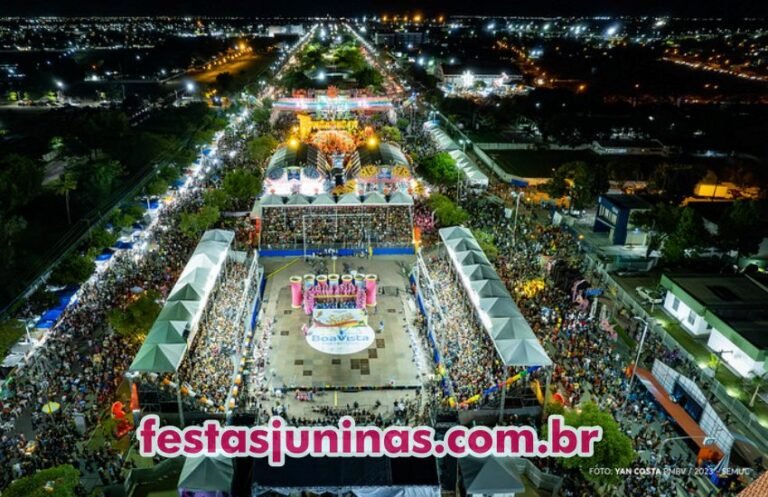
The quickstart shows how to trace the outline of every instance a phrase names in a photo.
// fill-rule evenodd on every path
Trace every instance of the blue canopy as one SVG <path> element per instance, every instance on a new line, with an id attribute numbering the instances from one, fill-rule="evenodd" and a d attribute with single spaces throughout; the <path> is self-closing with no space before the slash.
<path id="1" fill-rule="evenodd" d="M 52 328 L 55 324 L 55 321 L 45 321 L 41 320 L 35 325 L 35 329 L 48 329 Z"/>
<path id="2" fill-rule="evenodd" d="M 56 309 L 52 309 L 47 311 L 40 317 L 41 321 L 57 321 L 63 312 L 63 310 Z"/>
<path id="3" fill-rule="evenodd" d="M 96 257 L 96 261 L 106 261 L 112 258 L 113 254 L 112 250 L 106 249 L 103 252 Z"/>
<path id="4" fill-rule="evenodd" d="M 211 152 L 211 149 L 209 148 L 204 148 L 203 150 L 202 148 L 202 153 L 204 156 L 208 156 Z"/>
<path id="5" fill-rule="evenodd" d="M 134 243 L 122 241 L 118 241 L 114 246 L 116 249 L 127 250 L 132 248 Z"/>
<path id="6" fill-rule="evenodd" d="M 526 187 L 530 184 L 528 182 L 522 179 L 516 179 L 514 178 L 510 180 L 510 184 L 513 186 L 522 187 Z"/>

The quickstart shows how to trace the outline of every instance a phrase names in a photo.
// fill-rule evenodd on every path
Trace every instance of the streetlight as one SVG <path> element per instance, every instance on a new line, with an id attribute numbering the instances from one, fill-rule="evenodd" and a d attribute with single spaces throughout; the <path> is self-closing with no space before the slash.
<path id="1" fill-rule="evenodd" d="M 627 395 L 624 401 L 624 405 L 626 405 L 627 400 L 632 388 L 636 374 L 636 370 L 638 366 L 643 347 L 645 342 L 649 326 L 649 319 L 644 319 L 638 316 L 634 316 L 633 319 L 640 321 L 644 323 L 644 328 L 638 348 L 637 353 L 633 367 L 632 374 L 629 381 L 627 389 Z"/>
<path id="2" fill-rule="evenodd" d="M 186 85 L 186 91 L 189 93 L 193 93 L 195 89 L 195 86 L 193 82 L 187 82 Z"/>

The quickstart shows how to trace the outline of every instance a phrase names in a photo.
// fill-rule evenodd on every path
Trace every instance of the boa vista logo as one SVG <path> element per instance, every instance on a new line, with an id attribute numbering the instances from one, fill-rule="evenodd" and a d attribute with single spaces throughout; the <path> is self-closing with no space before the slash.
<path id="1" fill-rule="evenodd" d="M 320 327 L 314 326 L 309 329 L 307 335 L 307 341 L 311 347 L 321 352 L 336 355 L 341 355 L 352 354 L 364 350 L 373 344 L 375 337 L 372 328 L 366 325 L 361 326 L 341 327 Z"/>

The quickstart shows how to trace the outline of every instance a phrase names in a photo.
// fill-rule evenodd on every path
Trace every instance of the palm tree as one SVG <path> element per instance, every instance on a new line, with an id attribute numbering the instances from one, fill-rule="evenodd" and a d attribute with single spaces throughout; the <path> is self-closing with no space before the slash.
<path id="1" fill-rule="evenodd" d="M 74 175 L 70 172 L 64 172 L 51 186 L 52 191 L 58 195 L 63 195 L 65 199 L 66 212 L 68 224 L 71 224 L 71 219 L 69 197 L 69 193 L 77 188 L 77 181 Z"/>

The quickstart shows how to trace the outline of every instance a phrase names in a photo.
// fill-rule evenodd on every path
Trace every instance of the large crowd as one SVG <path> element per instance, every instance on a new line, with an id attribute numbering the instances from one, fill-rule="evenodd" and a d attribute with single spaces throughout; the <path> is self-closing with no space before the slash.
<path id="1" fill-rule="evenodd" d="M 412 239 L 411 214 L 408 206 L 342 206 L 338 207 L 264 207 L 262 213 L 261 247 L 266 249 L 277 248 L 301 248 L 305 246 L 312 248 L 323 247 L 352 248 L 367 247 L 369 240 L 371 245 L 383 247 L 400 247 L 409 245 Z"/>
<path id="2" fill-rule="evenodd" d="M 234 374 L 234 366 L 238 361 L 242 341 L 245 329 L 243 318 L 244 307 L 247 303 L 245 297 L 249 266 L 230 260 L 222 271 L 221 280 L 209 299 L 212 303 L 206 315 L 202 318 L 191 347 L 179 369 L 179 375 L 187 390 L 194 395 L 193 400 L 202 401 L 199 409 L 208 412 L 223 412 L 232 385 Z"/>
<path id="3" fill-rule="evenodd" d="M 431 318 L 435 320 L 438 333 L 437 343 L 452 385 L 452 392 L 458 402 L 461 403 L 503 380 L 504 369 L 491 340 L 486 331 L 479 325 L 468 307 L 469 303 L 462 293 L 461 284 L 457 282 L 449 262 L 436 256 L 431 258 L 428 263 L 433 286 L 441 312 L 433 312 Z"/>

